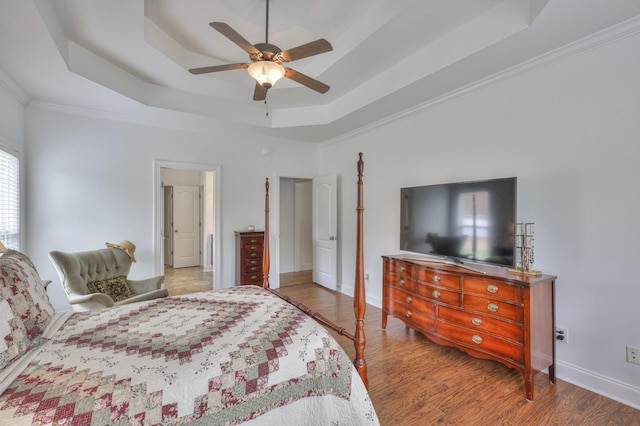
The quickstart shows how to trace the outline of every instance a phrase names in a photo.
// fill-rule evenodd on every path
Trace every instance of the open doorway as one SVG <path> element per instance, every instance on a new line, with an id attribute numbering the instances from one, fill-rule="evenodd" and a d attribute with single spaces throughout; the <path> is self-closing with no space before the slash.
<path id="1" fill-rule="evenodd" d="M 312 282 L 313 255 L 312 244 L 312 179 L 280 177 L 279 182 L 279 223 L 280 227 L 279 238 L 279 286 L 282 287 Z"/>
<path id="2" fill-rule="evenodd" d="M 154 268 L 158 274 L 164 274 L 167 287 L 171 295 L 182 294 L 214 289 L 220 281 L 219 238 L 219 166 L 194 163 L 182 163 L 157 160 L 155 164 L 155 185 Z"/>

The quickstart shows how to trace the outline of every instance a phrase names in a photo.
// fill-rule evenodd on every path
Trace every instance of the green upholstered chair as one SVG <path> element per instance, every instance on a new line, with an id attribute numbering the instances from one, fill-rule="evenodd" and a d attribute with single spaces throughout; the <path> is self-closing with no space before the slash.
<path id="1" fill-rule="evenodd" d="M 132 260 L 125 251 L 117 248 L 106 248 L 89 251 L 70 253 L 51 251 L 49 256 L 58 274 L 72 308 L 76 311 L 88 311 L 153 299 L 167 297 L 168 293 L 164 283 L 164 275 L 142 280 L 130 280 L 126 278 L 131 268 Z"/>

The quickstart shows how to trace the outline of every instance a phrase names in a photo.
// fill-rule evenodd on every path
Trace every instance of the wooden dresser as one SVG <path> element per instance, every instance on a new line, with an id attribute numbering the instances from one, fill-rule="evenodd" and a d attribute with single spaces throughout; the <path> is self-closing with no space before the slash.
<path id="1" fill-rule="evenodd" d="M 473 264 L 473 268 L 486 272 L 472 271 L 456 266 L 419 260 L 411 260 L 410 256 L 383 256 L 384 295 L 382 321 L 382 328 L 386 327 L 388 315 L 398 318 L 411 328 L 421 332 L 431 340 L 439 344 L 456 347 L 474 357 L 496 360 L 521 372 L 524 378 L 526 399 L 533 400 L 533 377 L 539 372 L 548 367 L 550 381 L 555 384 L 555 349 L 554 296 L 555 276 L 546 275 L 534 276 L 511 273 L 505 268 Z"/>
<path id="2" fill-rule="evenodd" d="M 235 285 L 245 285 L 249 284 L 256 285 L 262 285 L 263 274 L 262 267 L 262 262 L 264 243 L 264 231 L 235 231 L 236 249 L 236 264 Z"/>

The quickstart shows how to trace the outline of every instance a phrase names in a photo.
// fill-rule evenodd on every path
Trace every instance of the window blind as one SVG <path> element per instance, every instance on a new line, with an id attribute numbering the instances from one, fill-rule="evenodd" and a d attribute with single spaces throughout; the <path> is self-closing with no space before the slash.
<path id="1" fill-rule="evenodd" d="M 20 200 L 19 189 L 19 159 L 15 156 L 0 149 L 0 241 L 8 248 L 19 250 L 19 240 L 20 208 L 19 204 Z"/>

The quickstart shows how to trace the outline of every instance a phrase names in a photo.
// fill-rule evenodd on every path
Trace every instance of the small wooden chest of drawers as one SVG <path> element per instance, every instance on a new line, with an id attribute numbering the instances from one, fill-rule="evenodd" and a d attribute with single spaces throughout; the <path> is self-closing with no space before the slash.
<path id="1" fill-rule="evenodd" d="M 264 232 L 260 231 L 235 231 L 236 247 L 236 274 L 235 285 L 262 285 L 263 275 L 262 265 L 264 242 Z"/>
<path id="2" fill-rule="evenodd" d="M 382 327 L 386 327 L 388 315 L 401 319 L 407 326 L 421 332 L 431 340 L 440 344 L 456 347 L 476 357 L 496 360 L 512 368 L 518 369 L 524 375 L 526 399 L 533 400 L 533 376 L 548 367 L 550 381 L 555 382 L 554 288 L 556 276 L 543 275 L 535 277 L 511 273 L 505 268 L 478 265 L 475 271 L 445 264 L 403 258 L 399 256 L 383 256 L 383 267 L 384 285 Z"/>

